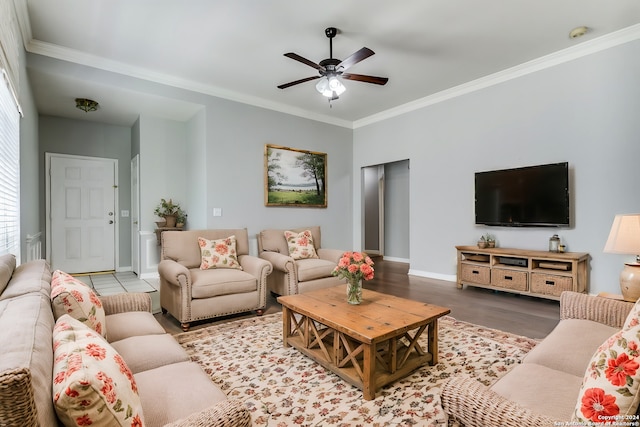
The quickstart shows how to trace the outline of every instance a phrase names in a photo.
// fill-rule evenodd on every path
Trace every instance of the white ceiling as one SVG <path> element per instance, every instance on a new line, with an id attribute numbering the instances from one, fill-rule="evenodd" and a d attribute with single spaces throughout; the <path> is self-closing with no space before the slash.
<path id="1" fill-rule="evenodd" d="M 632 0 L 350 0 L 318 2 L 306 0 L 134 0 L 16 0 L 18 16 L 29 57 L 28 72 L 39 113 L 130 126 L 141 112 L 185 121 L 202 106 L 157 95 L 151 96 L 134 87 L 123 87 L 111 72 L 347 126 L 351 126 L 463 85 L 512 70 L 553 54 L 560 55 L 615 38 L 639 38 L 640 1 Z M 282 55 L 292 51 L 316 63 L 329 57 L 329 41 L 323 30 L 331 25 L 340 30 L 333 42 L 334 57 L 344 59 L 365 45 L 377 53 L 348 69 L 352 73 L 389 77 L 386 87 L 346 80 L 347 91 L 331 106 L 316 90 L 312 81 L 282 90 L 275 86 L 317 74 L 316 70 Z M 102 107 L 89 115 L 74 108 L 73 98 L 94 98 Z M 588 34 L 578 39 L 569 38 L 570 29 L 583 25 L 589 27 Z"/>

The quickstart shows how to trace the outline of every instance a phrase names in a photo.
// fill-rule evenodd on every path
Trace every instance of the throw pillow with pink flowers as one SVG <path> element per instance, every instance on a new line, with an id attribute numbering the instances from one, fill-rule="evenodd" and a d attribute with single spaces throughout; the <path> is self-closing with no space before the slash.
<path id="1" fill-rule="evenodd" d="M 634 307 L 626 321 L 624 327 L 605 341 L 595 352 L 585 374 L 572 420 L 587 425 L 604 425 L 608 422 L 627 421 L 634 416 L 640 402 L 640 323 L 637 318 L 639 311 Z"/>

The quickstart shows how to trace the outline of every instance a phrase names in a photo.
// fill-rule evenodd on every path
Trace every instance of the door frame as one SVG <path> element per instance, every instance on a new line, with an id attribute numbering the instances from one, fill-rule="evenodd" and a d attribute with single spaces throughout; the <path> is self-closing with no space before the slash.
<path id="1" fill-rule="evenodd" d="M 114 227 L 114 265 L 115 271 L 119 271 L 119 206 L 118 160 L 119 159 L 74 155 L 59 153 L 55 153 L 45 152 L 45 258 L 50 264 L 51 260 L 51 177 L 50 173 L 51 163 L 51 158 L 55 157 L 79 160 L 89 160 L 94 161 L 98 160 L 112 162 L 114 166 L 114 218 L 115 222 Z"/>
<path id="2" fill-rule="evenodd" d="M 140 155 L 136 154 L 131 160 L 131 213 L 130 217 L 131 227 L 131 256 L 132 260 L 131 264 L 132 270 L 136 275 L 140 276 L 141 265 L 140 236 L 140 172 L 139 168 L 140 164 Z"/>
<path id="3" fill-rule="evenodd" d="M 361 219 L 361 247 L 370 255 L 377 255 L 384 256 L 385 248 L 385 175 L 384 164 L 378 165 L 366 166 L 361 168 L 361 181 L 362 185 L 361 192 L 362 196 L 361 205 L 362 218 Z M 367 192 L 365 188 L 365 182 L 364 175 L 366 169 L 375 170 L 377 177 L 377 197 L 378 201 L 377 205 L 378 213 L 378 250 L 367 249 L 365 244 L 366 240 L 366 235 L 367 229 L 365 220 L 367 201 Z"/>

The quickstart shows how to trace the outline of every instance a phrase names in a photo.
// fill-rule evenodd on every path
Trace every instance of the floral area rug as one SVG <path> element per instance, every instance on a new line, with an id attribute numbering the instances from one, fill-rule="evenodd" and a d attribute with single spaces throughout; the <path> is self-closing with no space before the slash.
<path id="1" fill-rule="evenodd" d="M 200 364 L 215 383 L 231 398 L 243 401 L 251 412 L 254 426 L 447 426 L 447 418 L 442 409 L 440 398 L 440 386 L 446 378 L 460 373 L 474 377 L 489 386 L 512 368 L 537 344 L 536 340 L 459 321 L 447 315 L 439 320 L 439 363 L 434 366 L 426 366 L 378 391 L 374 400 L 364 400 L 361 391 L 291 347 L 285 349 L 282 344 L 282 314 L 278 313 L 270 315 L 227 323 L 175 335 L 176 340 L 185 348 L 192 360 Z M 427 349 L 426 332 L 421 339 L 421 345 Z"/>

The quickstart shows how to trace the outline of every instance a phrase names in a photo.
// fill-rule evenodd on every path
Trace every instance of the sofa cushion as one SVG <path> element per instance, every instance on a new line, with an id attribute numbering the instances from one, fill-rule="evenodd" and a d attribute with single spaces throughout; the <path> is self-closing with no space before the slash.
<path id="1" fill-rule="evenodd" d="M 0 256 L 0 293 L 1 295 L 9 282 L 14 271 L 16 264 L 16 260 L 15 255 L 11 254 L 7 254 Z"/>
<path id="2" fill-rule="evenodd" d="M 192 284 L 192 298 L 196 299 L 249 292 L 253 292 L 257 290 L 257 280 L 255 276 L 243 271 L 232 269 L 224 269 L 204 270 L 190 269 Z"/>
<path id="3" fill-rule="evenodd" d="M 210 240 L 198 236 L 198 241 L 201 251 L 201 260 L 200 269 L 204 270 L 209 269 L 221 268 L 242 269 L 238 261 L 236 249 L 236 239 L 234 235 L 221 239 Z"/>
<path id="4" fill-rule="evenodd" d="M 122 357 L 95 331 L 83 323 L 68 315 L 63 315 L 57 321 L 53 331 L 54 364 L 53 369 L 53 400 L 59 419 L 67 426 L 143 426 L 142 407 L 135 378 Z"/>
<path id="5" fill-rule="evenodd" d="M 332 273 L 336 266 L 333 262 L 321 259 L 305 259 L 296 261 L 296 265 L 298 278 L 298 281 L 303 282 L 332 276 Z"/>
<path id="6" fill-rule="evenodd" d="M 51 309 L 50 297 L 37 293 L 19 296 L 0 302 L 0 383 L 2 387 L 0 394 L 0 426 L 5 421 L 10 425 L 26 425 L 57 426 L 57 419 L 52 403 L 52 377 L 53 355 L 51 344 L 52 330 L 55 322 Z M 16 424 L 11 424 L 9 420 L 14 420 Z"/>
<path id="7" fill-rule="evenodd" d="M 596 350 L 584 375 L 576 405 L 573 421 L 584 423 L 601 423 L 605 421 L 628 420 L 627 416 L 634 415 L 640 401 L 640 323 L 635 326 L 618 331 L 610 337 Z"/>
<path id="8" fill-rule="evenodd" d="M 195 362 L 182 362 L 144 371 L 134 375 L 138 386 L 147 425 L 152 426 L 162 426 L 168 423 L 188 416 L 204 409 L 218 402 L 226 399 L 225 395 L 211 380 Z"/>
<path id="9" fill-rule="evenodd" d="M 6 288 L 0 295 L 0 300 L 7 299 L 33 292 L 39 292 L 48 298 L 50 297 L 51 279 L 51 273 L 49 265 L 47 261 L 43 259 L 39 259 L 24 263 L 16 267 Z"/>
<path id="10" fill-rule="evenodd" d="M 612 335 L 617 329 L 600 323 L 581 319 L 565 319 L 560 321 L 551 333 L 529 353 L 523 358 L 523 363 L 534 363 L 571 374 L 582 378 L 595 349 L 606 339 Z"/>
<path id="11" fill-rule="evenodd" d="M 288 252 L 290 257 L 296 260 L 314 258 L 318 258 L 315 248 L 312 234 L 310 230 L 305 230 L 299 233 L 286 230 L 284 234 L 288 247 Z"/>
<path id="12" fill-rule="evenodd" d="M 150 312 L 138 311 L 127 312 L 117 313 L 106 316 L 106 322 L 109 326 L 109 334 L 107 338 L 111 342 L 119 341 L 131 337 L 159 334 L 167 333 Z"/>
<path id="13" fill-rule="evenodd" d="M 114 349 L 120 354 L 134 374 L 147 370 L 174 363 L 189 361 L 189 356 L 170 334 L 155 334 L 125 338 L 111 343 Z"/>
<path id="14" fill-rule="evenodd" d="M 518 365 L 494 384 L 491 389 L 506 398 L 530 409 L 535 413 L 544 414 L 549 417 L 561 420 L 570 420 L 578 394 L 582 377 L 569 374 L 532 363 Z"/>
<path id="15" fill-rule="evenodd" d="M 67 314 L 85 324 L 99 333 L 103 336 L 106 336 L 107 332 L 105 321 L 105 312 L 102 306 L 100 299 L 94 291 L 81 281 L 62 271 L 57 270 L 52 274 L 51 289 L 51 296 L 53 311 L 56 319 L 60 318 L 62 315 Z"/>

